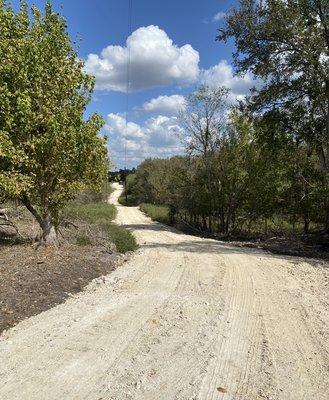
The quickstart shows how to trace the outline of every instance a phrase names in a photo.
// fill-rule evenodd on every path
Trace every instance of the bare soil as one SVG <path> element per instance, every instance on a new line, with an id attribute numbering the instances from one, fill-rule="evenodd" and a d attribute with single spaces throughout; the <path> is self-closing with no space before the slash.
<path id="1" fill-rule="evenodd" d="M 103 240 L 94 240 L 100 233 L 86 224 L 61 230 L 59 247 L 38 247 L 33 238 L 38 234 L 38 227 L 26 212 L 21 209 L 12 210 L 11 215 L 22 236 L 17 237 L 15 230 L 7 227 L 0 228 L 0 332 L 14 326 L 17 322 L 37 314 L 65 301 L 70 296 L 82 290 L 88 283 L 94 279 L 110 273 L 115 269 L 121 257 L 111 250 L 112 244 Z M 78 238 L 88 240 L 89 245 L 77 245 Z"/>
<path id="2" fill-rule="evenodd" d="M 116 256 L 108 254 L 101 249 L 90 246 L 79 246 L 67 244 L 57 248 L 41 248 L 37 250 L 30 245 L 23 245 L 9 246 L 0 248 L 0 332 L 13 326 L 21 320 L 46 310 L 64 301 L 71 295 L 80 291 L 93 279 L 111 273 L 116 267 Z"/>
<path id="3" fill-rule="evenodd" d="M 34 400 L 83 400 L 273 400 L 327 400 L 329 396 L 329 307 L 328 264 L 322 261 L 271 254 L 258 249 L 239 248 L 218 241 L 185 235 L 172 228 L 153 222 L 137 209 L 118 206 L 117 222 L 133 231 L 141 247 L 129 261 L 101 281 L 92 282 L 85 291 L 70 298 L 65 303 L 22 322 L 2 335 L 0 342 L 0 399 L 5 400 L 25 399 Z M 111 200 L 116 203 L 121 191 L 118 187 Z"/>

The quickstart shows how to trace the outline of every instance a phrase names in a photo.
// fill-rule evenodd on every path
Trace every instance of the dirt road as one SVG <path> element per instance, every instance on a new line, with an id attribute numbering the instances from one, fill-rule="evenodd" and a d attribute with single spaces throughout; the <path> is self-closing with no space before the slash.
<path id="1" fill-rule="evenodd" d="M 5 334 L 0 342 L 0 400 L 83 400 L 159 400 L 255 400 L 259 399 L 302 400 L 328 400 L 329 358 L 328 305 L 329 301 L 328 268 L 318 263 L 294 258 L 279 257 L 255 250 L 235 248 L 217 242 L 184 235 L 151 221 L 136 208 L 124 208 L 118 205 L 118 222 L 133 230 L 141 246 L 140 250 L 127 262 L 103 281 L 99 280 L 90 285 L 88 290 L 59 306 L 23 322 Z M 111 200 L 116 202 L 120 190 L 118 186 Z"/>

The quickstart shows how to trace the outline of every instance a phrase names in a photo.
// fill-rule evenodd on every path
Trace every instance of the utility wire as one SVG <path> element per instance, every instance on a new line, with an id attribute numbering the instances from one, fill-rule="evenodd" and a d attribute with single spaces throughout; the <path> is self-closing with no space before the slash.
<path id="1" fill-rule="evenodd" d="M 126 185 L 127 181 L 126 182 L 127 172 L 127 143 L 128 125 L 129 105 L 130 107 L 129 100 L 130 95 L 131 77 L 131 49 L 128 41 L 127 43 L 127 59 L 126 82 L 126 99 L 125 122 L 125 126 L 124 149 L 124 160 L 125 164 L 124 171 L 124 178 L 125 190 L 126 202 L 127 200 L 127 189 Z M 128 21 L 127 38 L 131 37 L 132 31 L 132 24 L 133 4 L 133 0 L 128 0 Z"/>

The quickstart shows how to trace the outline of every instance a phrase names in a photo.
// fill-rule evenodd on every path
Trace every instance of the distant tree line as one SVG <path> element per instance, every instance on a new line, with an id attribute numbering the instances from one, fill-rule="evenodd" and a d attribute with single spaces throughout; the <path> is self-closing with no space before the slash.
<path id="1" fill-rule="evenodd" d="M 128 192 L 134 195 L 137 203 L 149 203 L 170 206 L 172 222 L 183 221 L 200 230 L 215 233 L 230 234 L 243 231 L 248 232 L 256 228 L 265 233 L 269 225 L 278 227 L 286 220 L 293 231 L 301 228 L 308 233 L 311 224 L 317 227 L 325 224 L 325 210 L 326 200 L 325 177 L 318 166 L 318 160 L 315 154 L 309 152 L 307 146 L 295 140 L 288 134 L 283 131 L 275 137 L 273 142 L 268 142 L 266 129 L 272 129 L 261 121 L 251 121 L 237 110 L 231 115 L 225 128 L 213 149 L 205 153 L 191 154 L 164 159 L 147 159 L 137 169 Z"/>
<path id="2" fill-rule="evenodd" d="M 119 182 L 124 183 L 126 179 L 127 176 L 135 173 L 136 169 L 134 168 L 130 169 L 120 169 L 116 171 L 109 171 L 108 174 L 108 181 L 111 182 Z"/>

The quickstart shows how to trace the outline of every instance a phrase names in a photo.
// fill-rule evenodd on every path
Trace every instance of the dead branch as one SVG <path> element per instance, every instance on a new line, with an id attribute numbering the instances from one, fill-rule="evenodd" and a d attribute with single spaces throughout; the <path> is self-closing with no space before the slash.
<path id="1" fill-rule="evenodd" d="M 16 233 L 19 237 L 23 238 L 23 237 L 19 231 L 17 227 L 13 222 L 8 219 L 7 215 L 6 214 L 4 218 L 1 214 L 0 217 L 0 227 L 10 227 L 14 229 Z"/>
<path id="2" fill-rule="evenodd" d="M 80 226 L 76 224 L 71 221 L 67 220 L 64 220 L 62 223 L 62 225 L 66 227 L 71 226 L 72 226 L 76 229 L 80 228 L 78 227 Z"/>
<path id="3" fill-rule="evenodd" d="M 5 209 L 0 209 L 0 219 L 2 219 L 6 221 L 9 221 L 9 219 L 7 215 L 7 210 Z"/>

